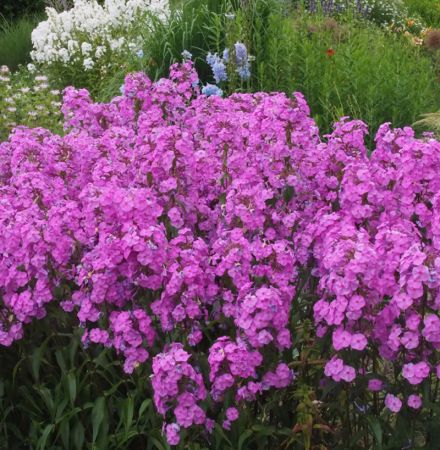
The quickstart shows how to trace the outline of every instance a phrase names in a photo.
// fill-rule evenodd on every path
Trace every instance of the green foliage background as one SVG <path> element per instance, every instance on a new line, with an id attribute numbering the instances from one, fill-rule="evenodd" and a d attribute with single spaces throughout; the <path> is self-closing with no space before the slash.
<path id="1" fill-rule="evenodd" d="M 32 14 L 40 14 L 44 11 L 45 5 L 45 0 L 2 0 L 0 3 L 0 15 L 8 19 L 16 19 L 25 15 Z"/>

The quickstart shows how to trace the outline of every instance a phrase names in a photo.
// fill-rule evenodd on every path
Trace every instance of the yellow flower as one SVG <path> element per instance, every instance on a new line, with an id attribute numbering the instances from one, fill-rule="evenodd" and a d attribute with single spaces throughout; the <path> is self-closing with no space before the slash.
<path id="1" fill-rule="evenodd" d="M 410 27 L 414 26 L 415 22 L 413 19 L 407 19 L 407 23 L 406 21 L 408 27 Z"/>

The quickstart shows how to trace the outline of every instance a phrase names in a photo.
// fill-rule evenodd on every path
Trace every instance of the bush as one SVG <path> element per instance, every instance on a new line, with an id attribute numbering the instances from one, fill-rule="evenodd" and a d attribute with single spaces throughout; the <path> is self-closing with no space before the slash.
<path id="1" fill-rule="evenodd" d="M 62 138 L 42 129 L 18 129 L 0 148 L 2 195 L 0 278 L 2 300 L 0 340 L 7 347 L 24 336 L 26 326 L 44 317 L 48 307 L 59 305 L 79 322 L 84 346 L 99 345 L 119 354 L 125 373 L 151 377 L 154 404 L 163 421 L 168 444 L 226 448 L 279 448 L 285 445 L 321 445 L 332 448 L 398 448 L 408 445 L 436 445 L 438 435 L 439 323 L 439 197 L 440 143 L 428 137 L 418 140 L 410 128 L 392 130 L 387 123 L 380 127 L 371 158 L 363 142 L 367 131 L 363 122 L 342 120 L 323 142 L 301 94 L 235 94 L 225 99 L 215 95 L 200 95 L 197 76 L 190 61 L 170 69 L 170 78 L 153 83 L 142 73 L 127 76 L 122 95 L 105 104 L 94 104 L 86 90 L 66 89 L 63 108 L 69 133 Z M 40 449 L 55 429 L 62 434 L 61 417 L 44 387 L 40 392 L 51 411 L 52 422 L 38 428 Z M 92 406 L 92 441 L 96 439 L 107 415 L 119 416 L 100 396 Z M 134 407 L 127 404 L 125 424 L 130 431 Z M 75 408 L 66 417 L 76 417 L 80 411 Z M 75 397 L 72 381 L 68 393 Z"/>
<path id="2" fill-rule="evenodd" d="M 96 94 L 105 85 L 108 75 L 125 66 L 132 59 L 141 58 L 143 54 L 142 43 L 139 38 L 139 30 L 148 19 L 149 14 L 166 6 L 166 1 L 159 0 L 144 2 L 133 0 L 106 1 L 102 6 L 95 0 L 76 0 L 72 9 L 59 13 L 53 8 L 47 8 L 48 19 L 39 24 L 32 33 L 33 50 L 31 54 L 32 58 L 51 79 L 61 87 L 72 84 L 78 87 L 86 87 Z"/>

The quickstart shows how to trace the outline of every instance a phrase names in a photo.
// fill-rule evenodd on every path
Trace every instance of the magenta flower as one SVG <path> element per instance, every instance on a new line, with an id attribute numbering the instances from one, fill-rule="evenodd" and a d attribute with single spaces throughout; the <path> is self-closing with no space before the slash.
<path id="1" fill-rule="evenodd" d="M 407 402 L 408 406 L 414 409 L 420 409 L 422 405 L 422 400 L 420 396 L 418 395 L 413 394 L 409 396 Z"/>
<path id="2" fill-rule="evenodd" d="M 402 406 L 402 401 L 397 397 L 391 394 L 387 394 L 385 398 L 385 404 L 387 408 L 391 411 L 395 413 L 399 412 Z"/>
<path id="3" fill-rule="evenodd" d="M 383 389 L 384 385 L 382 381 L 378 379 L 370 379 L 368 382 L 368 390 L 375 392 L 379 391 Z"/>
<path id="4" fill-rule="evenodd" d="M 233 407 L 231 407 L 226 410 L 226 416 L 229 421 L 232 422 L 238 419 L 239 415 L 239 413 L 237 409 Z"/>

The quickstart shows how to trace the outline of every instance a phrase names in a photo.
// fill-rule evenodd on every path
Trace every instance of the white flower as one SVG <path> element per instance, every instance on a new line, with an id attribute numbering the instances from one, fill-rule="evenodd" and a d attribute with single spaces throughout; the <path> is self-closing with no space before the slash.
<path id="1" fill-rule="evenodd" d="M 79 45 L 77 41 L 72 39 L 69 39 L 67 42 L 67 48 L 69 52 L 70 53 L 74 53 L 79 49 Z"/>
<path id="2" fill-rule="evenodd" d="M 92 50 L 92 48 L 93 48 L 91 44 L 87 42 L 83 42 L 81 45 L 81 50 L 84 55 L 88 55 Z"/>
<path id="3" fill-rule="evenodd" d="M 111 50 L 115 51 L 120 49 L 123 45 L 125 41 L 125 38 L 123 37 L 119 37 L 121 38 L 111 40 L 110 42 L 110 46 Z"/>
<path id="4" fill-rule="evenodd" d="M 99 46 L 96 48 L 95 57 L 98 59 L 102 57 L 105 53 L 106 52 L 106 48 L 103 46 Z"/>
<path id="5" fill-rule="evenodd" d="M 60 60 L 65 63 L 68 63 L 70 59 L 69 51 L 67 49 L 63 48 L 58 51 L 58 55 Z"/>
<path id="6" fill-rule="evenodd" d="M 47 20 L 40 22 L 31 35 L 33 47 L 31 54 L 32 59 L 37 62 L 48 65 L 57 64 L 67 65 L 75 63 L 80 52 L 86 59 L 93 55 L 97 59 L 101 58 L 110 47 L 114 53 L 121 55 L 126 54 L 130 37 L 135 34 L 135 25 L 147 18 L 146 13 L 151 11 L 164 18 L 168 12 L 168 0 L 105 0 L 103 6 L 95 0 L 74 0 L 73 8 L 59 13 L 54 8 L 46 8 Z M 135 43 L 136 49 L 141 48 L 139 44 Z M 89 60 L 87 66 L 90 67 Z"/>
<path id="7" fill-rule="evenodd" d="M 85 60 L 84 58 L 83 65 L 85 70 L 91 70 L 94 66 L 94 61 L 90 58 L 86 58 Z"/>

